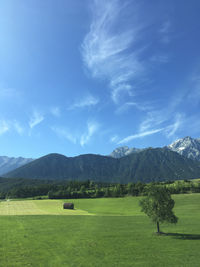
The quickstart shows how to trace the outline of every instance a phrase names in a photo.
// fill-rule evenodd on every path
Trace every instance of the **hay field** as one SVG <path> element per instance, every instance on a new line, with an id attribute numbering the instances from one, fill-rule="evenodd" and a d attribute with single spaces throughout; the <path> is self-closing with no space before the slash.
<path id="1" fill-rule="evenodd" d="M 1 201 L 0 204 L 0 216 L 3 215 L 89 215 L 91 214 L 87 212 L 89 211 L 79 209 L 69 210 L 63 209 L 63 201 L 59 200 L 24 200 L 16 201 L 12 200 L 8 200 L 6 201 Z"/>

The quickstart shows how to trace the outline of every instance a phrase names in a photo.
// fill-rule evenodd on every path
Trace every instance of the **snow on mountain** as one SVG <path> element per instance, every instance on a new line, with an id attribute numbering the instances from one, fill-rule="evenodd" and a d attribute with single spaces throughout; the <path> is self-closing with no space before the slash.
<path id="1" fill-rule="evenodd" d="M 128 155 L 133 153 L 137 153 L 143 150 L 144 149 L 130 148 L 128 146 L 124 146 L 122 147 L 117 148 L 108 156 L 115 158 L 120 158 Z"/>
<path id="2" fill-rule="evenodd" d="M 30 158 L 25 158 L 19 157 L 17 158 L 4 156 L 0 156 L 0 175 L 2 175 L 15 169 L 32 161 L 34 160 Z"/>
<path id="3" fill-rule="evenodd" d="M 196 160 L 200 160 L 200 138 L 195 139 L 188 136 L 187 137 L 179 139 L 174 142 L 168 146 L 169 149 L 178 153 L 186 157 Z"/>
<path id="4" fill-rule="evenodd" d="M 191 159 L 198 160 L 200 161 L 200 138 L 197 138 L 195 139 L 188 136 L 177 140 L 171 144 L 167 146 L 167 148 L 180 154 Z M 142 149 L 134 148 L 129 148 L 128 146 L 124 146 L 122 147 L 116 148 L 109 156 L 113 157 L 114 158 L 120 158 L 128 155 L 132 153 L 137 153 L 144 150 L 146 148 Z"/>

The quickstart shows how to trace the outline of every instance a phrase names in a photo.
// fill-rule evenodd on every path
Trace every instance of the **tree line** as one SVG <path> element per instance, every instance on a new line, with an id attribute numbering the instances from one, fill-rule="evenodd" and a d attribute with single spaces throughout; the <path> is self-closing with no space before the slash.
<path id="1" fill-rule="evenodd" d="M 124 184 L 114 183 L 99 183 L 88 180 L 86 181 L 66 181 L 40 184 L 28 185 L 21 185 L 13 188 L 9 190 L 0 190 L 0 199 L 11 198 L 23 198 L 43 196 L 48 196 L 49 199 L 63 199 L 86 198 L 115 197 L 134 196 L 146 196 L 149 190 L 152 185 L 158 185 L 165 186 L 169 190 L 170 194 L 174 194 L 187 193 L 191 192 L 194 193 L 200 193 L 200 182 L 194 182 L 190 180 L 178 181 L 158 182 L 154 182 L 146 184 L 141 182 Z"/>

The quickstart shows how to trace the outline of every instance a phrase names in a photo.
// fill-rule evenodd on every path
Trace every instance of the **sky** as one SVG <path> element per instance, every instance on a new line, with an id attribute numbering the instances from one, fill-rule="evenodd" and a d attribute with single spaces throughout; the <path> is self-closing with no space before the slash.
<path id="1" fill-rule="evenodd" d="M 182 137 L 188 136 L 200 138 L 200 19 L 199 15 L 200 0 L 185 1 L 179 0 L 66 0 L 51 0 L 1 0 L 0 5 L 0 155 L 37 158 L 50 153 L 59 153 L 69 156 L 90 153 L 108 155 L 117 147 L 126 146 L 140 148 L 165 146 Z"/>

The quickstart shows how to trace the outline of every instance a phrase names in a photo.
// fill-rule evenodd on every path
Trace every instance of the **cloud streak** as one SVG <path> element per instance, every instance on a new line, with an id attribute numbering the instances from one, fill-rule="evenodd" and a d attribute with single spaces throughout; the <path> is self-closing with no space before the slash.
<path id="1" fill-rule="evenodd" d="M 40 113 L 38 111 L 34 111 L 29 121 L 29 127 L 32 129 L 37 125 L 41 123 L 44 119 L 44 116 Z"/>
<path id="2" fill-rule="evenodd" d="M 0 123 L 0 135 L 2 135 L 7 132 L 8 132 L 10 128 L 9 123 L 4 120 L 1 120 Z"/>
<path id="3" fill-rule="evenodd" d="M 127 111 L 132 108 L 136 109 L 140 111 L 148 111 L 152 109 L 152 105 L 151 107 L 148 103 L 145 104 L 144 102 L 143 104 L 135 102 L 126 102 L 126 103 L 122 105 L 118 108 L 116 110 L 116 114 L 121 114 Z"/>
<path id="4" fill-rule="evenodd" d="M 66 139 L 71 142 L 75 144 L 77 143 L 77 139 L 74 134 L 71 134 L 67 129 L 58 127 L 51 127 L 52 131 L 54 131 L 58 136 Z"/>
<path id="5" fill-rule="evenodd" d="M 99 129 L 99 125 L 95 122 L 92 123 L 91 121 L 89 124 L 88 122 L 87 128 L 87 132 L 81 136 L 80 140 L 80 144 L 82 147 L 89 142 L 92 137 L 97 131 Z"/>
<path id="6" fill-rule="evenodd" d="M 110 140 L 111 143 L 116 143 L 117 142 L 119 138 L 118 135 L 115 135 L 111 137 Z"/>
<path id="7" fill-rule="evenodd" d="M 84 132 L 83 134 L 77 134 L 77 132 L 73 131 L 73 134 L 69 129 L 62 127 L 56 127 L 58 126 L 51 127 L 51 130 L 56 133 L 59 137 L 67 139 L 69 141 L 74 144 L 79 144 L 83 147 L 87 144 L 88 144 L 91 139 L 100 127 L 98 123 L 96 122 L 88 122 L 87 127 Z"/>
<path id="8" fill-rule="evenodd" d="M 95 106 L 99 103 L 99 99 L 91 95 L 86 96 L 85 98 L 81 99 L 73 104 L 67 109 L 69 110 L 73 110 L 79 108 L 83 108 L 88 107 Z"/>
<path id="9" fill-rule="evenodd" d="M 159 132 L 163 131 L 163 128 L 159 128 L 161 129 L 155 129 L 143 132 L 137 133 L 139 134 L 131 135 L 121 140 L 117 143 L 119 145 L 130 142 L 131 141 L 135 139 L 142 138 L 149 135 L 155 134 Z"/>
<path id="10" fill-rule="evenodd" d="M 2 135 L 10 131 L 14 131 L 18 133 L 20 135 L 22 135 L 24 131 L 24 129 L 21 125 L 17 120 L 8 120 L 2 119 L 4 120 L 0 120 L 0 135 Z"/>
<path id="11" fill-rule="evenodd" d="M 139 50 L 131 53 L 127 50 L 137 42 L 137 35 L 140 29 L 137 24 L 124 29 L 117 27 L 120 20 L 118 19 L 124 17 L 123 10 L 124 10 L 122 2 L 115 0 L 107 1 L 103 0 L 101 1 L 93 1 L 92 12 L 93 19 L 88 33 L 85 37 L 82 46 L 82 54 L 83 60 L 86 66 L 92 74 L 93 77 L 104 79 L 108 82 L 108 84 L 111 89 L 111 94 L 112 100 L 117 104 L 119 100 L 119 96 L 123 93 L 131 95 L 133 89 L 131 84 L 131 80 L 138 76 L 144 68 L 138 58 Z"/>
<path id="12" fill-rule="evenodd" d="M 162 24 L 160 29 L 159 32 L 161 34 L 161 38 L 160 41 L 164 44 L 169 44 L 170 42 L 170 37 L 169 35 L 171 27 L 171 22 L 168 20 L 166 21 Z"/>
<path id="13" fill-rule="evenodd" d="M 60 117 L 61 116 L 61 112 L 59 107 L 52 107 L 50 110 L 51 114 L 56 117 Z"/>
<path id="14" fill-rule="evenodd" d="M 169 138 L 175 135 L 175 134 L 180 127 L 183 123 L 183 116 L 181 114 L 177 114 L 175 118 L 175 119 L 174 123 L 170 125 L 167 127 L 166 128 L 165 133 L 167 138 Z"/>
<path id="15" fill-rule="evenodd" d="M 169 112 L 169 114 L 164 110 L 160 111 L 157 111 L 149 112 L 148 115 L 145 120 L 140 123 L 139 127 L 139 131 L 137 134 L 131 135 L 117 142 L 118 146 L 120 144 L 127 143 L 135 139 L 142 138 L 151 135 L 159 133 L 165 134 L 164 135 L 168 138 L 174 137 L 176 133 L 184 123 L 184 118 L 183 114 L 179 113 L 174 113 L 174 118 L 175 118 L 173 122 L 171 122 L 171 112 Z"/>
<path id="16" fill-rule="evenodd" d="M 16 131 L 19 135 L 22 135 L 24 131 L 24 129 L 20 124 L 19 122 L 15 120 L 13 123 L 13 126 Z"/>

